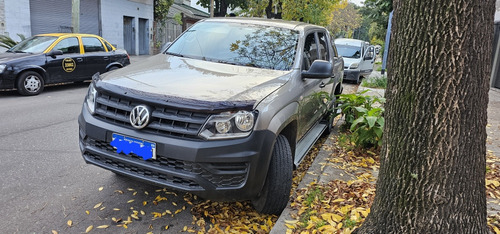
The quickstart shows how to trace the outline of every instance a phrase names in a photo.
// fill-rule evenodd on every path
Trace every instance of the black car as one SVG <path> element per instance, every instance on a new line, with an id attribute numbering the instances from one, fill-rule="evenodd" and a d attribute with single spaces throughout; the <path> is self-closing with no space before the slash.
<path id="1" fill-rule="evenodd" d="M 21 95 L 37 95 L 43 91 L 44 85 L 88 80 L 97 72 L 101 73 L 123 67 L 131 63 L 129 57 L 125 50 L 118 50 L 108 42 L 99 36 L 88 34 L 58 33 L 56 34 L 40 34 L 27 39 L 21 42 L 4 53 L 0 55 L 0 89 L 17 89 Z"/>

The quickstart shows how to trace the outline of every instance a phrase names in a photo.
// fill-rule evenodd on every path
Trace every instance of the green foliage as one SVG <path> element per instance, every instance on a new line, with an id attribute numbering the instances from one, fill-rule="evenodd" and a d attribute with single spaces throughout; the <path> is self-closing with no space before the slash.
<path id="1" fill-rule="evenodd" d="M 327 27 L 334 35 L 345 37 L 350 34 L 352 35 L 354 30 L 361 26 L 362 18 L 354 3 L 348 3 L 344 8 L 340 7 L 332 11 L 333 19 Z"/>
<path id="2" fill-rule="evenodd" d="M 346 216 L 346 217 L 343 222 L 343 226 L 346 228 L 351 228 L 356 226 L 357 222 L 355 220 L 351 220 L 350 216 Z"/>
<path id="3" fill-rule="evenodd" d="M 340 109 L 344 115 L 346 123 L 352 133 L 352 141 L 358 146 L 366 148 L 376 146 L 380 146 L 382 143 L 382 138 L 384 123 L 385 123 L 383 115 L 384 109 L 380 105 L 384 103 L 386 99 L 370 96 L 361 95 L 369 90 L 365 90 L 364 92 L 353 94 L 346 94 L 340 95 L 338 100 L 341 105 L 336 109 Z"/>
<path id="4" fill-rule="evenodd" d="M 217 17 L 221 17 L 226 16 L 228 9 L 234 10 L 238 8 L 245 9 L 243 10 L 248 9 L 247 0 L 214 0 L 214 16 Z M 197 4 L 205 8 L 206 8 L 210 9 L 210 0 L 197 0 Z"/>
<path id="5" fill-rule="evenodd" d="M 24 35 L 20 34 L 17 34 L 20 39 L 21 39 L 20 41 L 16 41 L 8 36 L 4 35 L 0 35 L 0 47 L 3 47 L 9 49 L 16 45 L 21 41 L 25 40 L 26 39 Z"/>
<path id="6" fill-rule="evenodd" d="M 169 9 L 173 3 L 175 1 L 173 0 L 154 0 L 154 20 L 158 22 L 160 22 L 164 21 L 167 17 L 167 16 Z"/>
<path id="7" fill-rule="evenodd" d="M 182 25 L 182 15 L 180 13 L 176 13 L 178 14 L 174 15 L 174 20 L 180 25 Z"/>
<path id="8" fill-rule="evenodd" d="M 383 75 L 385 76 L 377 77 L 372 77 L 363 80 L 361 86 L 371 88 L 377 88 L 386 89 L 387 85 L 387 76 Z M 381 70 L 381 67 L 377 67 L 380 68 Z"/>
<path id="9" fill-rule="evenodd" d="M 323 200 L 324 198 L 323 192 L 322 192 L 320 188 L 315 188 L 315 189 L 308 193 L 306 198 L 306 202 L 305 205 L 309 207 L 309 206 L 313 204 L 313 203 L 316 199 L 319 200 Z"/>
<path id="10" fill-rule="evenodd" d="M 345 2 L 347 2 L 343 0 L 281 0 L 283 1 L 282 5 L 283 9 L 282 15 L 284 20 L 288 20 L 301 21 L 309 23 L 323 26 L 327 26 L 332 20 L 332 16 L 331 12 L 339 5 L 336 4 Z"/>

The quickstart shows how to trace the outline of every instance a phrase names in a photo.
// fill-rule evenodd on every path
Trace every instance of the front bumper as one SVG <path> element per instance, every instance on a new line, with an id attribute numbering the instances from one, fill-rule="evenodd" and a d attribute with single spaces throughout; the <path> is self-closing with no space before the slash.
<path id="1" fill-rule="evenodd" d="M 13 78 L 12 76 L 5 74 L 5 72 L 2 74 L 0 74 L 0 90 L 3 89 L 11 89 L 15 88 L 15 77 Z"/>
<path id="2" fill-rule="evenodd" d="M 181 137 L 167 136 L 137 130 L 99 119 L 89 113 L 84 104 L 79 119 L 79 144 L 84 160 L 88 163 L 147 182 L 176 190 L 189 192 L 204 198 L 214 200 L 246 200 L 255 198 L 261 190 L 265 180 L 272 151 L 272 146 L 276 137 L 274 133 L 267 131 L 254 131 L 248 138 L 214 141 L 206 141 L 195 139 L 186 139 Z M 113 133 L 129 136 L 156 143 L 157 160 L 144 160 L 140 157 L 132 155 L 118 154 L 110 144 Z"/>
<path id="3" fill-rule="evenodd" d="M 359 79 L 360 75 L 360 70 L 346 69 L 344 69 L 344 80 L 357 81 Z"/>

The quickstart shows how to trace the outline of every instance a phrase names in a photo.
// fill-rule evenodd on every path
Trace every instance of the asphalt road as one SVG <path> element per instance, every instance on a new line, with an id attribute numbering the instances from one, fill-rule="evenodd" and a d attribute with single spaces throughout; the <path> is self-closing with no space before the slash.
<path id="1" fill-rule="evenodd" d="M 77 121 L 87 89 L 88 83 L 48 87 L 38 96 L 26 97 L 20 96 L 14 91 L 0 91 L 0 218 L 0 233 L 50 233 L 54 230 L 60 233 L 84 233 L 92 226 L 91 233 L 115 233 L 180 232 L 185 226 L 192 227 L 191 206 L 185 200 L 193 200 L 182 193 L 175 193 L 153 186 L 130 180 L 103 169 L 84 163 L 78 147 L 78 126 Z M 130 216 L 132 222 L 114 222 L 121 219 L 127 221 Z M 168 231 L 164 230 L 168 224 Z"/>

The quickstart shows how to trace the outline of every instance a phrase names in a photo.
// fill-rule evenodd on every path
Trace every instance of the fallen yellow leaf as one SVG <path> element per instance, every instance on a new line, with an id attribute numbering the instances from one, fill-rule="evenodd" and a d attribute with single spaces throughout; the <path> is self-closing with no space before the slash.
<path id="1" fill-rule="evenodd" d="M 72 220 L 68 220 L 67 223 L 68 226 L 71 227 L 73 223 Z"/>
<path id="2" fill-rule="evenodd" d="M 85 233 L 89 233 L 93 228 L 93 225 L 89 225 L 91 226 L 87 227 L 86 231 L 85 232 Z"/>
<path id="3" fill-rule="evenodd" d="M 102 204 L 102 202 L 99 203 L 94 206 L 94 210 L 95 209 L 101 206 Z"/>
<path id="4" fill-rule="evenodd" d="M 85 212 L 88 216 L 90 213 L 87 209 Z"/>
<path id="5" fill-rule="evenodd" d="M 101 225 L 96 228 L 100 229 L 105 229 L 109 227 L 109 225 Z"/>
<path id="6" fill-rule="evenodd" d="M 101 187 L 97 190 L 101 191 L 105 188 L 103 187 Z"/>
<path id="7" fill-rule="evenodd" d="M 57 234 L 59 233 L 55 230 L 52 230 L 52 234 Z"/>
<path id="8" fill-rule="evenodd" d="M 133 199 L 128 201 L 127 202 L 127 203 L 131 203 L 135 201 Z"/>

